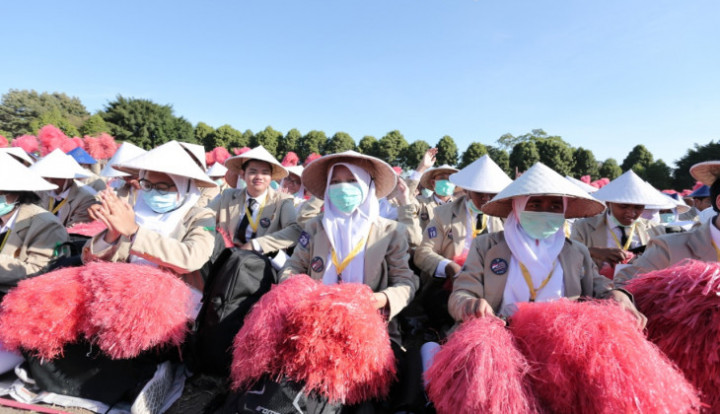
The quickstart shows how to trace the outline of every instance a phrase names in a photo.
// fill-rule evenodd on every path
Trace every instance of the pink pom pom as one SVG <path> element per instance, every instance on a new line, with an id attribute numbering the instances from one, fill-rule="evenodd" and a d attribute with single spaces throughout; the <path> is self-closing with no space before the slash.
<path id="1" fill-rule="evenodd" d="M 115 359 L 132 358 L 144 351 L 160 345 L 170 345 L 179 346 L 185 337 L 191 302 L 191 289 L 175 275 L 150 266 L 122 263 L 93 262 L 85 266 L 81 273 L 81 279 L 92 294 L 87 304 L 89 316 L 80 327 L 86 338 L 92 338 L 106 354 Z"/>
<path id="2" fill-rule="evenodd" d="M 115 153 L 118 147 L 117 143 L 115 141 L 114 137 L 106 133 L 101 133 L 97 138 L 99 143 L 100 151 L 96 154 L 89 154 L 97 160 L 100 159 L 108 159 L 112 157 Z"/>
<path id="3" fill-rule="evenodd" d="M 581 181 L 587 184 L 590 184 L 592 180 L 590 175 L 582 175 L 580 179 Z"/>
<path id="4" fill-rule="evenodd" d="M 448 340 L 434 356 L 432 365 L 425 374 L 428 381 L 427 392 L 438 413 L 468 413 L 537 413 L 535 398 L 525 380 L 529 367 L 522 353 L 518 350 L 510 333 L 498 318 L 475 318 L 464 323 L 449 336 Z"/>
<path id="5" fill-rule="evenodd" d="M 67 228 L 67 232 L 70 234 L 74 234 L 89 237 L 93 237 L 103 231 L 107 228 L 103 222 L 96 220 L 97 221 L 82 223 L 77 223 L 72 226 Z"/>
<path id="6" fill-rule="evenodd" d="M 280 365 L 278 351 L 280 344 L 286 339 L 286 321 L 289 310 L 297 305 L 297 300 L 321 285 L 306 275 L 296 275 L 277 285 L 272 286 L 271 290 L 261 297 L 246 316 L 242 327 L 234 339 L 231 373 L 232 385 L 234 389 L 244 389 L 251 385 L 266 373 L 276 376 L 280 373 Z"/>
<path id="7" fill-rule="evenodd" d="M 605 262 L 601 268 L 600 268 L 598 273 L 603 276 L 611 280 L 614 280 L 614 266 L 606 262 Z"/>
<path id="8" fill-rule="evenodd" d="M 61 141 L 59 147 L 63 152 L 67 153 L 71 151 L 76 148 L 77 148 L 77 146 L 76 142 L 72 139 L 66 139 Z"/>
<path id="9" fill-rule="evenodd" d="M 386 398 L 396 373 L 395 362 L 385 320 L 372 304 L 373 293 L 369 286 L 357 283 L 346 283 L 337 285 L 325 285 L 308 293 L 288 314 L 287 337 L 279 353 L 283 359 L 283 372 L 290 379 L 304 383 L 307 392 L 317 392 L 332 401 L 353 404 L 375 398 Z"/>
<path id="10" fill-rule="evenodd" d="M 84 139 L 84 150 L 94 158 L 98 160 L 98 156 L 103 155 L 104 150 L 98 138 L 93 137 L 85 135 L 83 141 Z"/>
<path id="11" fill-rule="evenodd" d="M 306 166 L 311 162 L 316 159 L 321 158 L 321 155 L 316 153 L 311 153 L 306 159 L 304 163 L 304 166 Z"/>
<path id="12" fill-rule="evenodd" d="M 460 266 L 463 267 L 467 258 L 468 252 L 465 252 L 453 257 L 452 261 L 454 262 Z"/>
<path id="13" fill-rule="evenodd" d="M 26 151 L 28 154 L 37 152 L 39 149 L 39 144 L 35 136 L 29 135 L 23 135 L 14 139 L 13 138 L 11 145 L 14 147 L 19 147 Z"/>
<path id="14" fill-rule="evenodd" d="M 217 147 L 213 149 L 213 154 L 215 161 L 224 164 L 227 159 L 231 157 L 231 156 L 227 149 L 223 147 Z"/>
<path id="15" fill-rule="evenodd" d="M 5 136 L 0 135 L 0 148 L 4 148 L 8 147 L 9 144 L 7 138 L 3 137 Z"/>
<path id="16" fill-rule="evenodd" d="M 695 191 L 704 185 L 702 182 L 698 181 L 696 181 L 696 182 L 692 189 L 693 193 Z"/>
<path id="17" fill-rule="evenodd" d="M 720 264 L 689 260 L 673 267 L 644 274 L 628 282 L 625 287 L 633 293 L 638 309 L 648 317 L 647 329 L 648 338 L 658 346 L 668 357 L 676 363 L 690 381 L 698 387 L 703 395 L 703 402 L 711 406 L 709 412 L 720 412 L 720 341 Z"/>
<path id="18" fill-rule="evenodd" d="M 230 248 L 234 246 L 234 244 L 232 238 L 225 229 L 221 228 L 218 227 L 216 230 L 222 237 L 226 248 Z"/>
<path id="19" fill-rule="evenodd" d="M 209 167 L 213 165 L 216 162 L 212 151 L 208 151 L 210 152 L 206 152 L 205 155 L 206 165 Z"/>
<path id="20" fill-rule="evenodd" d="M 72 137 L 72 139 L 75 143 L 76 147 L 79 147 L 84 149 L 84 142 L 82 138 L 75 136 L 76 137 Z"/>
<path id="21" fill-rule="evenodd" d="M 529 378 L 540 404 L 555 413 L 623 413 L 632 412 L 655 413 L 680 413 L 697 412 L 699 401 L 695 389 L 660 351 L 642 336 L 630 314 L 611 301 L 575 302 L 565 299 L 552 302 L 519 304 L 518 310 L 510 320 L 510 328 L 531 367 Z"/>
<path id="22" fill-rule="evenodd" d="M 240 155 L 251 150 L 252 149 L 248 147 L 245 147 L 241 148 L 233 148 L 233 153 L 236 155 Z"/>
<path id="23" fill-rule="evenodd" d="M 22 281 L 4 297 L 0 312 L 0 340 L 7 349 L 14 350 L 21 348 L 45 359 L 53 359 L 62 354 L 63 346 L 76 340 L 80 331 L 81 320 L 85 318 L 87 293 L 87 286 L 83 284 L 79 276 L 80 268 L 69 267 Z"/>
<path id="24" fill-rule="evenodd" d="M 299 161 L 299 157 L 298 156 L 295 152 L 291 151 L 286 154 L 281 163 L 284 166 L 295 166 L 297 165 Z"/>
<path id="25" fill-rule="evenodd" d="M 38 139 L 40 143 L 40 152 L 43 157 L 58 148 L 68 137 L 58 128 L 53 125 L 49 124 L 42 127 L 38 132 Z"/>

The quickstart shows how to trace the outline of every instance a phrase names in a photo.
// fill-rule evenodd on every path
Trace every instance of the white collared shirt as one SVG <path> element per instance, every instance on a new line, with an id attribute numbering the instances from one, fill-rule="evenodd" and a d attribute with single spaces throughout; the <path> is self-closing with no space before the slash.
<path id="1" fill-rule="evenodd" d="M 607 247 L 612 248 L 617 248 L 618 246 L 615 240 L 616 237 L 618 241 L 622 240 L 622 231 L 620 230 L 620 226 L 617 222 L 612 216 L 612 213 L 608 212 L 606 215 L 606 220 L 608 229 L 607 232 Z M 632 240 L 629 247 L 630 249 L 635 248 L 641 246 L 640 240 L 636 227 L 636 231 L 632 235 Z M 629 227 L 625 227 L 625 233 L 628 238 L 631 236 L 631 232 L 632 226 L 627 226 Z M 615 237 L 612 237 L 614 233 Z"/>
<path id="2" fill-rule="evenodd" d="M 265 204 L 267 200 L 268 194 L 268 189 L 265 190 L 260 196 L 256 197 L 252 197 L 245 188 L 245 193 L 246 197 L 244 207 L 243 205 L 241 220 L 245 215 L 245 208 L 248 204 L 248 200 L 251 198 L 255 199 L 257 203 L 251 211 L 252 215 L 251 217 L 253 222 L 258 221 L 258 215 L 260 210 L 260 206 Z M 251 245 L 255 251 L 262 252 L 260 245 L 252 238 L 253 232 L 252 226 L 248 225 L 245 236 L 246 240 L 250 240 Z"/>
<path id="3" fill-rule="evenodd" d="M 0 233 L 4 233 L 5 231 L 10 230 L 12 229 L 16 220 L 19 210 L 20 205 L 16 205 L 14 213 L 11 216 L 7 222 L 1 227 L 0 228 Z"/>

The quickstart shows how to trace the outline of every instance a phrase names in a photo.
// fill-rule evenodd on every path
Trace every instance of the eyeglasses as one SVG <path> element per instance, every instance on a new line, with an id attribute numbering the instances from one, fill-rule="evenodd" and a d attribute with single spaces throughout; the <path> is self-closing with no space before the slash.
<path id="1" fill-rule="evenodd" d="M 154 189 L 161 195 L 165 195 L 172 191 L 170 190 L 176 186 L 171 183 L 162 182 L 154 183 L 148 180 L 144 179 L 140 179 L 138 182 L 142 190 L 148 192 Z"/>

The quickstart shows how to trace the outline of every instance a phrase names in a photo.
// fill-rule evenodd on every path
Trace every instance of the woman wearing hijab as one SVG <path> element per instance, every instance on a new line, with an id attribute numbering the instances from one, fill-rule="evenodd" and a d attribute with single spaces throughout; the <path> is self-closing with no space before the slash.
<path id="1" fill-rule="evenodd" d="M 100 193 L 102 203 L 91 210 L 92 217 L 103 222 L 108 228 L 87 242 L 83 250 L 83 261 L 102 260 L 117 262 L 141 263 L 169 270 L 181 276 L 184 281 L 196 289 L 202 291 L 204 282 L 198 271 L 208 260 L 214 248 L 215 230 L 215 220 L 211 210 L 200 207 L 198 203 L 201 197 L 200 188 L 216 185 L 212 181 L 177 141 L 172 141 L 124 163 L 114 164 L 113 168 L 132 174 L 138 174 L 141 191 L 134 206 L 122 201 L 110 189 Z"/>
<path id="2" fill-rule="evenodd" d="M 112 166 L 116 164 L 120 164 L 146 153 L 145 149 L 140 148 L 129 142 L 124 142 L 110 159 L 100 173 L 100 176 L 108 180 L 108 186 L 114 189 L 117 197 L 134 207 L 138 197 L 139 187 L 137 175 L 134 175 L 114 169 Z"/>

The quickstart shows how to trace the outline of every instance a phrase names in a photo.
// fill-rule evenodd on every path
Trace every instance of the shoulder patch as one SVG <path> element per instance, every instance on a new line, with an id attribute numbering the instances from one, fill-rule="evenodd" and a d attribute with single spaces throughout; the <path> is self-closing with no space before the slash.
<path id="1" fill-rule="evenodd" d="M 429 238 L 433 238 L 437 237 L 437 228 L 433 226 L 434 227 L 430 227 L 427 229 Z"/>
<path id="2" fill-rule="evenodd" d="M 320 273 L 324 271 L 324 262 L 322 258 L 318 256 L 315 256 L 311 261 L 310 266 L 313 272 Z"/>
<path id="3" fill-rule="evenodd" d="M 302 231 L 299 237 L 298 242 L 303 248 L 307 248 L 308 245 L 310 240 L 310 234 L 304 231 Z"/>
<path id="4" fill-rule="evenodd" d="M 271 221 L 269 218 L 265 217 L 260 220 L 260 224 L 263 228 L 267 228 L 270 226 L 271 222 Z"/>
<path id="5" fill-rule="evenodd" d="M 506 273 L 508 269 L 508 264 L 506 260 L 501 258 L 496 258 L 491 261 L 490 268 L 493 273 L 497 275 L 502 275 Z"/>

